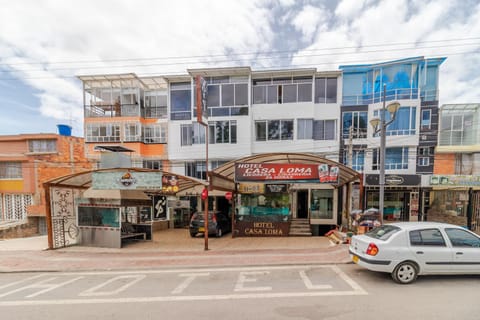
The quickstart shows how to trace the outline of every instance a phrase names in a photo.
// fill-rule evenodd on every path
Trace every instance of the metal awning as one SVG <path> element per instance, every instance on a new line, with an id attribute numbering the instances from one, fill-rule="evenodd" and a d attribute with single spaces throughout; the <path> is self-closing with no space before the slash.
<path id="1" fill-rule="evenodd" d="M 325 164 L 338 166 L 339 170 L 339 177 L 338 186 L 341 186 L 347 183 L 352 182 L 360 178 L 360 173 L 344 165 L 339 163 L 314 154 L 304 153 L 265 153 L 246 157 L 229 162 L 217 168 L 211 172 L 209 174 L 212 189 L 227 190 L 231 191 L 232 186 L 234 186 L 235 168 L 235 163 L 271 163 L 286 164 L 290 163 L 307 164 Z"/>
<path id="2" fill-rule="evenodd" d="M 60 177 L 47 181 L 49 182 L 44 183 L 50 187 L 68 188 L 85 189 L 92 187 L 92 174 L 95 172 L 123 172 L 127 171 L 132 172 L 159 172 L 159 170 L 138 168 L 115 168 L 113 169 L 102 169 L 85 171 Z M 160 171 L 165 176 L 175 176 L 178 181 L 179 192 L 197 186 L 208 186 L 208 182 L 203 180 L 198 179 L 164 171 Z M 144 190 L 150 193 L 152 193 L 151 190 Z M 158 193 L 162 193 L 159 190 Z"/>

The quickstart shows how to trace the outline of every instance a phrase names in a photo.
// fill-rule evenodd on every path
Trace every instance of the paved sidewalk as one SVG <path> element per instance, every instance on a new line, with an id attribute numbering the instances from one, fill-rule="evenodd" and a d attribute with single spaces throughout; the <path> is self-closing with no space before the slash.
<path id="1" fill-rule="evenodd" d="M 325 237 L 236 238 L 231 238 L 230 233 L 221 238 L 209 238 L 209 250 L 204 250 L 204 238 L 191 238 L 186 230 L 172 229 L 159 232 L 154 234 L 154 241 L 134 241 L 119 249 L 85 247 L 75 246 L 54 250 L 44 250 L 47 246 L 47 240 L 46 236 L 23 239 L 16 239 L 0 241 L 0 272 L 57 271 L 84 271 L 150 269 L 169 267 L 234 266 L 302 264 L 334 264 L 350 262 L 347 245 L 334 245 Z"/>

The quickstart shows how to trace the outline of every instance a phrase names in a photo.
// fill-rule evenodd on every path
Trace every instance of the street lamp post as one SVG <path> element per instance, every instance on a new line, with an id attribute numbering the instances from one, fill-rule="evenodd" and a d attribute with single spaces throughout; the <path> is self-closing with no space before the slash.
<path id="1" fill-rule="evenodd" d="M 380 168 L 379 169 L 379 222 L 383 225 L 384 203 L 385 179 L 385 168 L 386 146 L 386 127 L 394 121 L 397 112 L 400 106 L 399 102 L 394 102 L 390 103 L 386 107 L 386 83 L 383 86 L 383 104 L 382 109 L 380 114 L 380 118 L 373 118 L 370 122 L 374 130 L 374 134 L 380 133 L 380 149 L 379 155 L 380 159 L 379 164 Z M 386 121 L 385 116 L 387 109 L 391 116 L 389 122 Z"/>

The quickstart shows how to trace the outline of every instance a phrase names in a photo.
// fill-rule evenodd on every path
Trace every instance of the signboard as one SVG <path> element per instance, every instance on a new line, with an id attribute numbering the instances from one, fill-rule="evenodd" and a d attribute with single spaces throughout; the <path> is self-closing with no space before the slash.
<path id="1" fill-rule="evenodd" d="M 167 200 L 166 196 L 154 196 L 153 199 L 153 206 L 154 212 L 153 219 L 157 220 L 160 219 L 166 219 L 167 217 Z"/>
<path id="2" fill-rule="evenodd" d="M 127 171 L 109 172 L 92 172 L 92 189 L 101 190 L 114 190 L 118 189 L 123 190 L 162 190 L 162 172 L 134 172 L 125 170 Z"/>
<path id="3" fill-rule="evenodd" d="M 416 186 L 420 185 L 421 181 L 420 175 L 385 175 L 385 185 L 388 185 L 392 186 L 396 185 L 407 186 Z M 379 186 L 379 174 L 367 174 L 365 179 L 366 185 L 373 186 Z"/>
<path id="4" fill-rule="evenodd" d="M 247 194 L 252 194 L 257 193 L 261 194 L 265 193 L 265 185 L 262 183 L 241 183 L 239 184 L 238 185 L 238 190 L 240 193 Z"/>
<path id="5" fill-rule="evenodd" d="M 338 181 L 339 170 L 338 166 L 330 166 L 326 164 L 300 164 L 296 163 L 286 164 L 264 163 L 235 163 L 235 181 L 238 182 L 257 181 L 271 182 L 298 182 L 337 183 Z"/>
<path id="6" fill-rule="evenodd" d="M 179 182 L 178 178 L 174 175 L 164 175 L 162 178 L 162 193 L 169 194 L 174 194 L 179 191 Z"/>
<path id="7" fill-rule="evenodd" d="M 275 193 L 286 193 L 287 191 L 287 184 L 266 184 L 265 186 L 266 194 Z"/>
<path id="8" fill-rule="evenodd" d="M 235 224 L 235 231 L 237 236 L 246 237 L 261 237 L 284 236 L 288 236 L 289 230 L 289 222 L 252 222 L 236 221 Z"/>
<path id="9" fill-rule="evenodd" d="M 196 76 L 196 108 L 197 122 L 202 124 L 206 124 L 207 123 L 206 118 L 207 120 L 207 104 L 208 86 L 206 81 L 203 77 L 199 76 Z"/>
<path id="10" fill-rule="evenodd" d="M 480 175 L 432 175 L 430 178 L 430 185 L 439 185 L 460 186 L 480 186 Z"/>

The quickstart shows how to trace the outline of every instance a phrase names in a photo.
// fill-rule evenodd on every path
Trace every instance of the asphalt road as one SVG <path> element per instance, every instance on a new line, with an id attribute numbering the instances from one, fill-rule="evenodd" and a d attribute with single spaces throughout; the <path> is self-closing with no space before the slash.
<path id="1" fill-rule="evenodd" d="M 466 276 L 420 277 L 413 285 L 400 285 L 393 282 L 388 275 L 370 272 L 352 264 L 338 265 L 303 265 L 244 267 L 180 268 L 131 271 L 47 273 L 0 273 L 0 315 L 2 320 L 17 319 L 117 319 L 121 320 L 146 319 L 338 319 L 480 319 L 480 307 L 478 295 L 480 276 Z"/>

